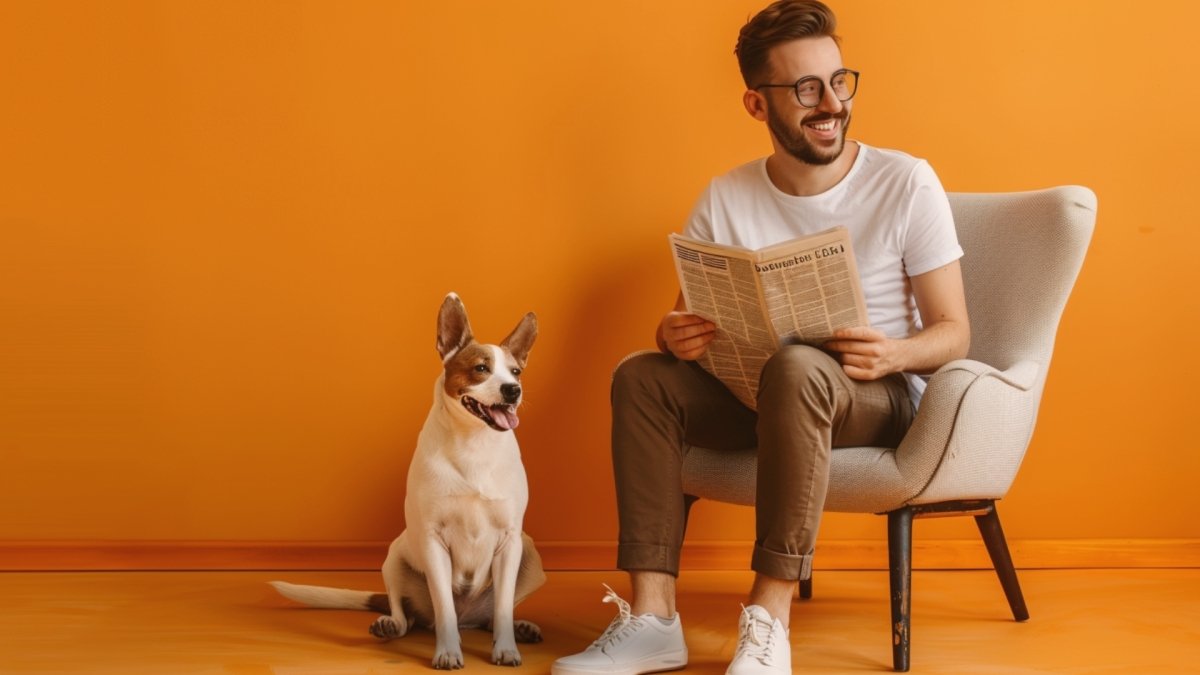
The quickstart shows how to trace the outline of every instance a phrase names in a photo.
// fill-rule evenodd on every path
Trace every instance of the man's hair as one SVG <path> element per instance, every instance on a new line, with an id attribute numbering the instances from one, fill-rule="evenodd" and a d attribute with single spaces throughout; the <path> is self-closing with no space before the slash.
<path id="1" fill-rule="evenodd" d="M 743 79 L 748 88 L 762 84 L 770 69 L 768 60 L 770 49 L 778 44 L 802 38 L 815 37 L 830 37 L 840 44 L 840 40 L 836 33 L 836 17 L 830 8 L 818 0 L 777 0 L 750 19 L 741 29 L 735 49 Z"/>

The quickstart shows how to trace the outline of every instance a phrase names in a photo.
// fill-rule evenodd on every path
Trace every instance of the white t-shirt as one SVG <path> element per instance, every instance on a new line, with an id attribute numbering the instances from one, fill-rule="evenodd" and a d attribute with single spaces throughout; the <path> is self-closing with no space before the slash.
<path id="1" fill-rule="evenodd" d="M 927 162 L 898 151 L 874 148 L 859 142 L 859 152 L 848 174 L 835 187 L 815 196 L 793 196 L 778 190 L 767 176 L 765 157 L 748 163 L 714 179 L 696 203 L 683 234 L 696 239 L 756 249 L 840 225 L 849 229 L 871 326 L 894 338 L 910 337 L 923 327 L 908 278 L 940 268 L 960 258 L 963 253 L 957 239 L 949 203 L 939 179 Z M 925 387 L 925 379 L 906 373 L 914 406 L 918 404 Z"/>

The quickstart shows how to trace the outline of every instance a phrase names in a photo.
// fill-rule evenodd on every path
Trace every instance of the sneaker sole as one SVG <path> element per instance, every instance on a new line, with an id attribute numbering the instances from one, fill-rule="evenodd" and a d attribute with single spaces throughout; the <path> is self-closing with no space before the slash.
<path id="1" fill-rule="evenodd" d="M 687 666 L 687 652 L 659 655 L 636 662 L 624 668 L 613 666 L 606 667 L 602 666 L 592 667 L 571 665 L 561 666 L 556 663 L 552 665 L 551 675 L 643 675 L 680 670 Z"/>

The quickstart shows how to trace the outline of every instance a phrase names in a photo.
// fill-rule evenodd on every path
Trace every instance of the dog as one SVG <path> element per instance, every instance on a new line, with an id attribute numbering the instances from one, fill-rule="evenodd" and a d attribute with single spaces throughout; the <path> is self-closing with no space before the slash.
<path id="1" fill-rule="evenodd" d="M 532 539 L 521 530 L 528 499 L 528 484 L 514 431 L 519 422 L 517 411 L 523 396 L 520 378 L 537 335 L 537 317 L 530 311 L 498 346 L 475 342 L 463 302 L 452 292 L 443 301 L 438 315 L 437 348 L 444 367 L 435 384 L 433 405 L 420 433 L 408 475 L 404 509 L 406 529 L 391 543 L 382 570 L 387 594 L 270 582 L 284 596 L 313 607 L 372 610 L 383 613 L 370 627 L 370 633 L 382 639 L 399 638 L 413 626 L 434 627 L 437 647 L 431 663 L 437 669 L 463 668 L 460 627 L 488 627 L 493 633 L 492 662 L 513 667 L 522 664 L 516 642 L 541 642 L 541 628 L 527 621 L 513 621 L 514 606 L 543 584 L 546 576 Z"/>

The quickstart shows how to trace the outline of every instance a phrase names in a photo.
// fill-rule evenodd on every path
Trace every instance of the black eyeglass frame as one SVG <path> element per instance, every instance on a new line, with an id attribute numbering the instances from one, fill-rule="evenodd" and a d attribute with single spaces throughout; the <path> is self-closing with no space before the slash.
<path id="1" fill-rule="evenodd" d="M 824 98 L 827 84 L 825 80 L 815 75 L 810 75 L 801 78 L 792 84 L 761 84 L 752 88 L 756 91 L 762 88 L 792 88 L 797 101 L 802 107 L 810 109 L 818 107 Z M 813 105 L 806 105 L 801 99 L 799 90 L 801 85 L 814 80 L 818 82 L 820 86 L 817 103 Z M 854 75 L 854 88 L 846 98 L 838 98 L 839 102 L 847 102 L 855 96 L 861 75 L 859 71 L 843 68 L 834 72 L 830 77 L 830 82 L 838 76 L 850 74 Z"/>

